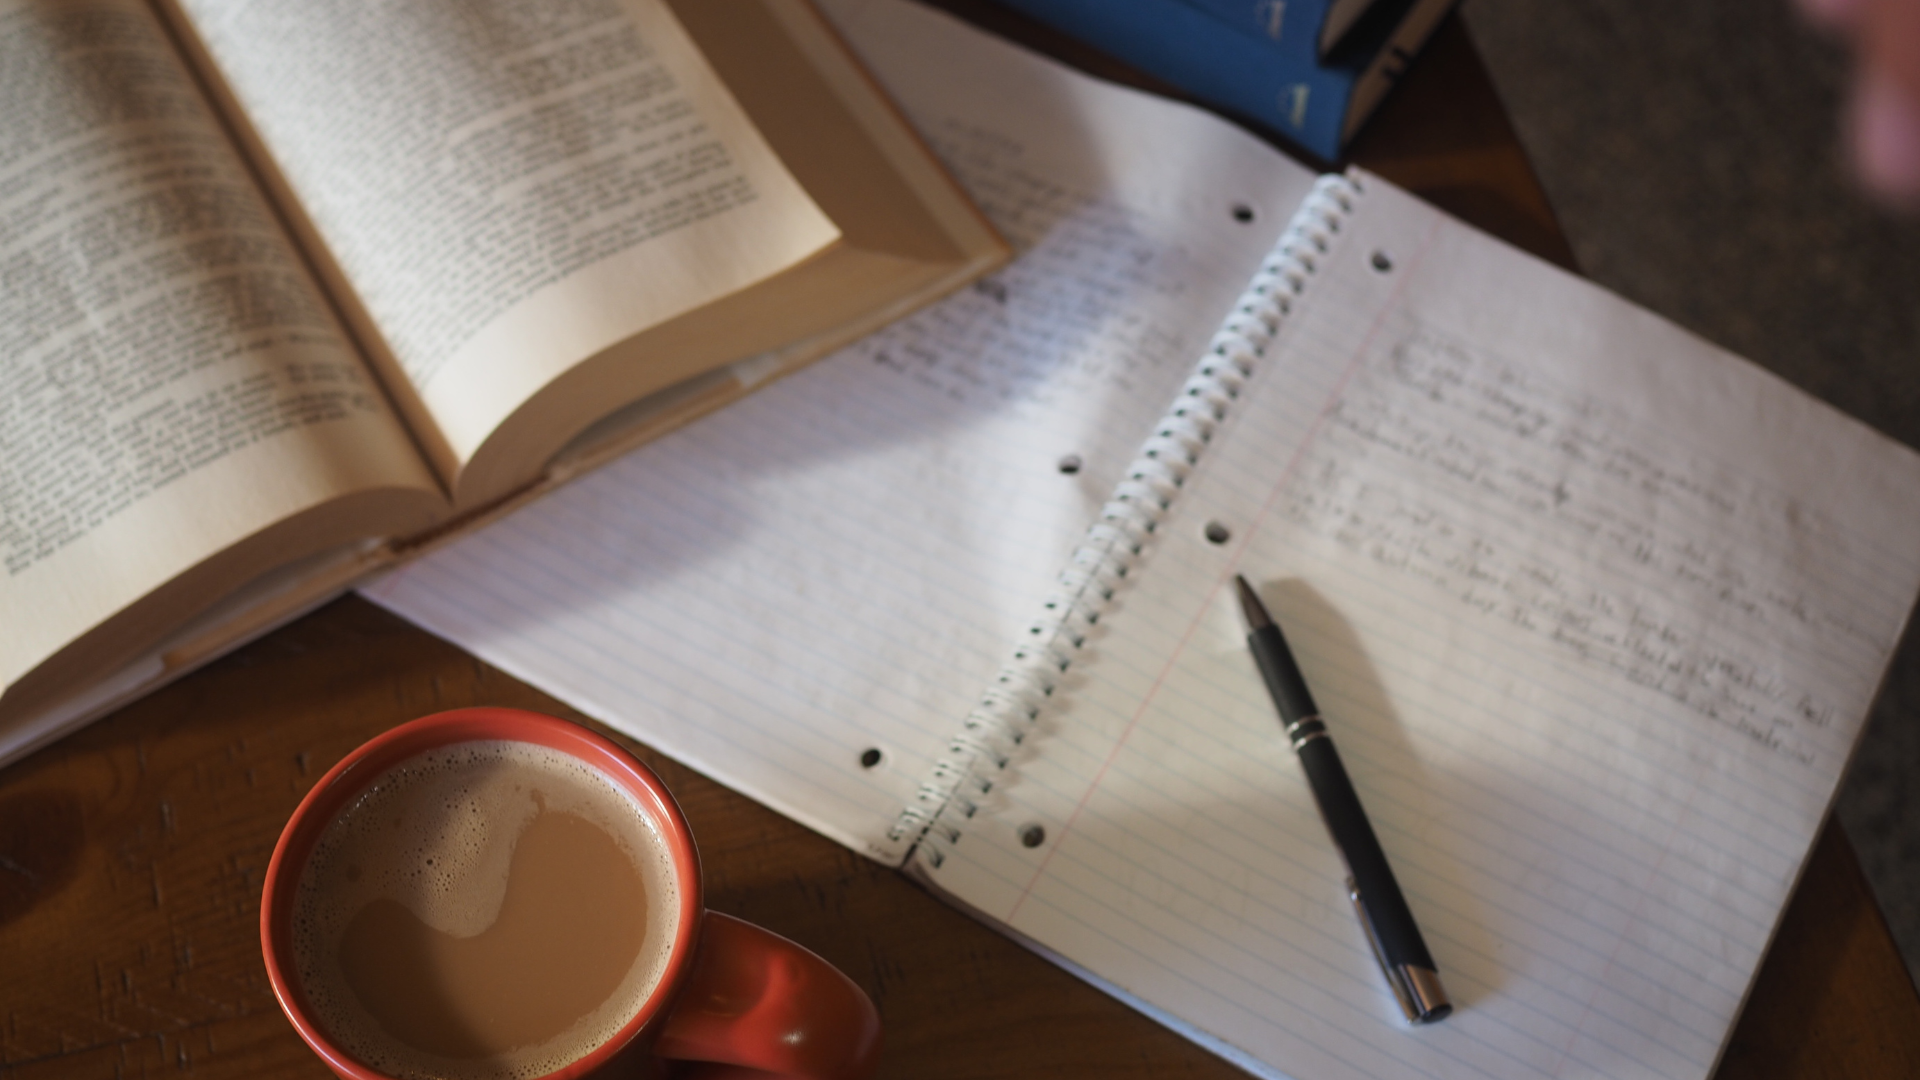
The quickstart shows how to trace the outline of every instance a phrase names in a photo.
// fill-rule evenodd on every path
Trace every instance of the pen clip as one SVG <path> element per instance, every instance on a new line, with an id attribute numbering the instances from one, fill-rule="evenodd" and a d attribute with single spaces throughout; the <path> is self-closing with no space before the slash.
<path id="1" fill-rule="evenodd" d="M 1450 1014 L 1452 1007 L 1434 971 L 1412 965 L 1391 963 L 1383 950 L 1369 911 L 1354 879 L 1350 876 L 1346 882 L 1350 899 L 1374 957 L 1409 1023 L 1420 1024 L 1439 1020 Z"/>

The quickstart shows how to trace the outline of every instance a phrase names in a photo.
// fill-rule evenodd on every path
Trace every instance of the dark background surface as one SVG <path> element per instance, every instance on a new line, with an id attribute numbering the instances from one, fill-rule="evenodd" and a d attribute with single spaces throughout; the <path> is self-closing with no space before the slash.
<path id="1" fill-rule="evenodd" d="M 1920 213 L 1902 217 L 1869 204 L 1846 179 L 1838 119 L 1845 93 L 1844 52 L 1809 29 L 1788 0 L 1465 0 L 1464 17 L 1586 276 L 1769 369 L 1909 446 L 1920 448 Z M 1920 979 L 1920 635 L 1909 630 L 1839 799 L 1838 811 L 1911 970 Z"/>

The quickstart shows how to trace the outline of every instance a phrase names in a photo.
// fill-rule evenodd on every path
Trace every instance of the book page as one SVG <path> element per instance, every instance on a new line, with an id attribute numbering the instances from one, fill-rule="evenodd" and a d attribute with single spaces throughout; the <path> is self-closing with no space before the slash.
<path id="1" fill-rule="evenodd" d="M 1312 181 L 1311 173 L 1227 125 L 1189 109 L 1080 77 L 921 8 L 894 3 L 828 5 L 830 14 L 944 161 L 1020 253 L 1006 270 L 828 359 L 686 428 L 367 588 L 367 595 L 498 665 L 789 815 L 874 857 L 897 862 L 906 844 L 887 833 L 1021 629 L 1039 612 L 1046 586 Z"/>
<path id="2" fill-rule="evenodd" d="M 391 360 L 403 403 L 448 480 L 513 409 L 570 367 L 612 344 L 817 254 L 839 236 L 753 130 L 660 0 L 504 0 L 478 5 L 458 0 L 367 6 L 338 0 L 277 4 L 219 0 L 177 0 L 267 156 L 266 166 L 291 190 L 291 211 L 308 222 L 378 358 Z"/>
<path id="3" fill-rule="evenodd" d="M 1492 1079 L 1709 1076 L 1833 793 L 1920 583 L 1920 457 L 1738 359 L 1445 216 L 1374 178 L 1365 195 L 1134 574 L 1069 670 L 1079 684 L 1047 715 L 931 881 L 1262 1074 L 1307 1080 L 1472 1076 Z M 1249 653 L 1230 581 L 1237 571 L 1256 584 L 1289 639 L 1457 1008 L 1446 1021 L 1420 1029 L 1404 1024 L 1346 897 L 1345 874 Z"/>
<path id="4" fill-rule="evenodd" d="M 337 516 L 231 568 L 238 580 L 366 529 L 420 528 L 441 500 L 437 485 L 362 365 L 149 8 L 142 3 L 6 1 L 0 4 L 0 324 L 0 617 L 0 688 L 191 567 L 276 524 L 352 492 L 388 504 L 386 517 L 340 505 Z M 181 619 L 220 598 L 217 592 L 181 598 L 171 616 Z"/>

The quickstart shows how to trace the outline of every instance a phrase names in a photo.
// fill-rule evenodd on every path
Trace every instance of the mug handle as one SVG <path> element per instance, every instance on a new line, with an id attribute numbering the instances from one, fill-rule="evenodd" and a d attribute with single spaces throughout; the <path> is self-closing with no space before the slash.
<path id="1" fill-rule="evenodd" d="M 692 971 L 652 1051 L 661 1058 L 709 1064 L 674 1074 L 702 1080 L 772 1076 L 809 1080 L 867 1080 L 879 1063 L 880 1026 L 877 1011 L 865 992 L 847 976 L 810 951 L 765 929 L 711 910 L 706 912 Z"/>

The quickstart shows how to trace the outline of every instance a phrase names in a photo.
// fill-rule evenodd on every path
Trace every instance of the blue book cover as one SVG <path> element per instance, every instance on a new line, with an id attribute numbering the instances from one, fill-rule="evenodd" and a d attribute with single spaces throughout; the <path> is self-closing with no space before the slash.
<path id="1" fill-rule="evenodd" d="M 1380 0 L 1334 53 L 1323 60 L 1318 54 L 1318 25 L 1294 34 L 1288 11 L 1278 12 L 1284 26 L 1277 40 L 1246 32 L 1198 5 L 1203 0 L 997 0 L 1005 6 L 1026 13 L 1179 88 L 1203 102 L 1266 127 L 1326 161 L 1333 161 L 1455 0 Z M 1326 10 L 1326 0 L 1300 0 L 1301 8 Z M 1233 0 L 1204 0 L 1225 6 Z"/>
<path id="2" fill-rule="evenodd" d="M 1378 0 L 1185 0 L 1189 5 L 1212 14 L 1230 26 L 1261 39 L 1275 42 L 1308 38 L 1316 42 L 1319 54 L 1324 56 L 1339 44 Z"/>
<path id="3" fill-rule="evenodd" d="M 1317 41 L 1333 0 L 1182 0 L 1190 6 L 1213 15 L 1229 26 L 1266 41 L 1281 42 L 1306 38 Z"/>

